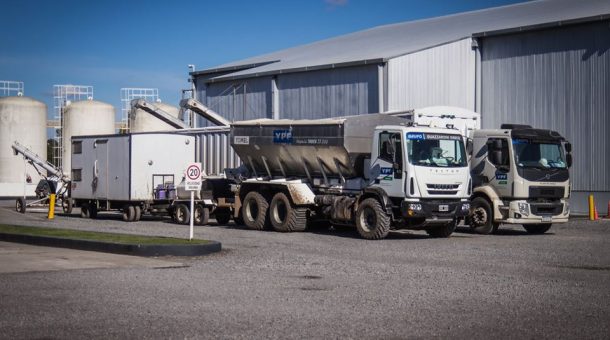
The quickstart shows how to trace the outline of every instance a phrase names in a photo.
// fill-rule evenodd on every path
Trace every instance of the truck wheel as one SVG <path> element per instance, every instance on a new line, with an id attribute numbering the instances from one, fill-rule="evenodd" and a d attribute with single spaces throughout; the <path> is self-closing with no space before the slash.
<path id="1" fill-rule="evenodd" d="M 530 234 L 543 234 L 545 233 L 551 228 L 552 224 L 550 223 L 547 223 L 543 224 L 535 224 L 523 225 L 524 229 Z"/>
<path id="2" fill-rule="evenodd" d="M 282 192 L 275 194 L 271 202 L 269 210 L 269 218 L 274 230 L 282 232 L 305 231 L 307 224 L 307 209 L 294 207 L 286 195 Z"/>
<path id="3" fill-rule="evenodd" d="M 356 226 L 359 233 L 363 238 L 372 240 L 385 238 L 388 234 L 390 230 L 390 218 L 383 209 L 380 203 L 375 198 L 366 198 L 360 205 L 356 213 Z"/>
<path id="4" fill-rule="evenodd" d="M 134 216 L 134 220 L 132 221 L 139 221 L 141 219 L 142 213 L 142 208 L 139 206 L 134 206 L 135 213 Z"/>
<path id="5" fill-rule="evenodd" d="M 184 204 L 178 204 L 175 209 L 174 215 L 175 217 L 175 221 L 179 224 L 189 224 L 190 220 L 190 212 L 188 207 Z"/>
<path id="6" fill-rule="evenodd" d="M 199 225 L 206 225 L 208 224 L 209 216 L 209 209 L 200 204 L 197 204 L 194 209 L 194 224 Z"/>
<path id="7" fill-rule="evenodd" d="M 26 209 L 26 202 L 24 198 L 21 197 L 16 199 L 15 208 L 17 212 L 21 213 L 25 213 Z"/>
<path id="8" fill-rule="evenodd" d="M 135 210 L 134 206 L 130 205 L 128 205 L 123 208 L 123 213 L 122 215 L 123 221 L 128 222 L 134 221 L 135 219 Z"/>
<path id="9" fill-rule="evenodd" d="M 218 224 L 223 225 L 225 225 L 229 223 L 231 219 L 231 216 L 230 211 L 222 209 L 221 210 L 217 210 L 214 215 L 215 218 Z"/>
<path id="10" fill-rule="evenodd" d="M 72 199 L 68 198 L 64 198 L 62 201 L 62 204 L 63 212 L 67 214 L 71 214 L 73 209 L 73 204 Z"/>
<path id="11" fill-rule="evenodd" d="M 427 234 L 432 237 L 437 238 L 447 238 L 455 231 L 457 224 L 457 220 L 454 219 L 453 222 L 448 223 L 431 229 L 426 229 Z"/>
<path id="12" fill-rule="evenodd" d="M 493 221 L 493 215 L 492 208 L 490 204 L 485 198 L 481 197 L 476 197 L 472 202 L 472 212 L 470 218 L 471 229 L 475 232 L 479 234 L 489 234 L 495 232 L 500 224 Z"/>
<path id="13" fill-rule="evenodd" d="M 245 225 L 249 228 L 255 230 L 263 230 L 269 225 L 268 218 L 268 214 L 267 214 L 269 205 L 265 199 L 260 193 L 254 191 L 250 191 L 245 197 L 243 202 L 242 211 L 242 215 Z"/>

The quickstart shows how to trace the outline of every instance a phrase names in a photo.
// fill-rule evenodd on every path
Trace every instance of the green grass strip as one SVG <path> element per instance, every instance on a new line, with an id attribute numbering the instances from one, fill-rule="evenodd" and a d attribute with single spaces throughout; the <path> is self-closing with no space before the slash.
<path id="1" fill-rule="evenodd" d="M 62 238 L 68 239 L 94 241 L 123 244 L 150 245 L 183 245 L 206 244 L 210 241 L 195 239 L 191 240 L 166 237 L 146 236 L 112 233 L 93 232 L 68 229 L 62 229 L 39 227 L 4 225 L 0 224 L 0 233 Z"/>

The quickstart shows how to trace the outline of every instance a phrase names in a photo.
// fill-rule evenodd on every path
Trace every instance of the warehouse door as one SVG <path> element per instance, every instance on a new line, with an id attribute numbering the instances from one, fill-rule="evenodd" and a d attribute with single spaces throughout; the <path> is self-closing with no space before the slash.
<path id="1" fill-rule="evenodd" d="M 99 139 L 95 141 L 94 147 L 96 159 L 94 163 L 94 177 L 92 185 L 93 198 L 100 199 L 106 199 L 108 195 L 108 139 Z"/>

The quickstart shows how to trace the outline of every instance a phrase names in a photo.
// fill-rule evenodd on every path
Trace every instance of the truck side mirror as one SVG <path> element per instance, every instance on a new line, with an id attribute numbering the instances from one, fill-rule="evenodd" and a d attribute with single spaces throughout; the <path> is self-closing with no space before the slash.
<path id="1" fill-rule="evenodd" d="M 566 160 L 567 166 L 569 169 L 572 165 L 573 161 L 572 155 L 571 153 L 567 153 L 566 156 Z"/>
<path id="2" fill-rule="evenodd" d="M 501 150 L 496 149 L 491 152 L 491 160 L 493 164 L 498 165 L 502 163 L 502 154 Z M 495 148 L 495 145 L 494 146 Z"/>
<path id="3" fill-rule="evenodd" d="M 569 153 L 572 151 L 572 144 L 570 142 L 566 142 L 564 145 L 566 152 Z"/>
<path id="4" fill-rule="evenodd" d="M 473 150 L 473 140 L 471 138 L 467 138 L 466 145 L 466 150 L 467 154 L 471 155 Z"/>

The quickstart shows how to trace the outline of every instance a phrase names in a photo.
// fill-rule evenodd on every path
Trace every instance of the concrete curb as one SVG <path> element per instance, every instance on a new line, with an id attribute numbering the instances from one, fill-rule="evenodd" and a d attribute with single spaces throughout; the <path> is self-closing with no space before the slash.
<path id="1" fill-rule="evenodd" d="M 0 240 L 3 241 L 23 243 L 35 245 L 57 247 L 67 248 L 80 250 L 104 252 L 140 256 L 199 256 L 221 251 L 221 243 L 216 241 L 211 241 L 205 244 L 181 245 L 149 245 L 112 243 L 97 241 L 70 239 L 51 237 L 4 233 L 0 233 Z"/>

